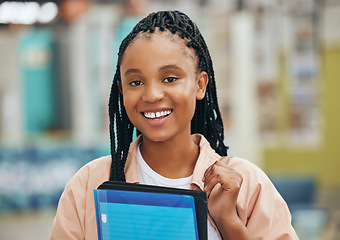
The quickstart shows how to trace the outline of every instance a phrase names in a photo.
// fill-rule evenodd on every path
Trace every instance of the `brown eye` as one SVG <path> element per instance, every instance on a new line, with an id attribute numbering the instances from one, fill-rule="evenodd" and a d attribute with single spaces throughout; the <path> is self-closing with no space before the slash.
<path id="1" fill-rule="evenodd" d="M 165 82 L 171 83 L 177 80 L 179 78 L 173 77 L 168 77 L 163 80 Z"/>
<path id="2" fill-rule="evenodd" d="M 129 84 L 132 86 L 138 86 L 143 84 L 141 81 L 137 80 L 133 81 L 132 80 Z"/>

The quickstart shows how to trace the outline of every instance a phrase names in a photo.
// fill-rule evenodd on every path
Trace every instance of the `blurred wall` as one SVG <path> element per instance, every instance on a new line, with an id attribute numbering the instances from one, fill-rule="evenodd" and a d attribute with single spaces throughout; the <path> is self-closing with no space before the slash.
<path id="1" fill-rule="evenodd" d="M 322 118 L 320 126 L 320 143 L 315 145 L 298 147 L 287 144 L 281 144 L 273 148 L 267 149 L 264 152 L 265 167 L 268 173 L 272 175 L 280 175 L 297 176 L 310 175 L 314 177 L 319 185 L 323 190 L 340 192 L 340 176 L 339 172 L 340 166 L 340 153 L 339 149 L 340 135 L 340 119 L 339 102 L 340 98 L 339 94 L 340 84 L 340 35 L 339 30 L 335 23 L 340 21 L 340 5 L 335 6 L 331 5 L 323 9 L 320 24 L 320 41 L 318 45 L 318 60 L 320 72 L 320 79 L 322 79 L 322 83 L 319 88 L 321 93 L 320 109 Z M 284 113 L 287 107 L 287 97 L 284 91 L 285 87 L 284 82 L 289 81 L 286 75 L 282 74 L 280 80 L 280 96 L 282 104 L 281 111 L 281 120 L 284 124 L 281 125 L 281 131 L 285 131 L 285 126 L 287 126 L 287 114 Z M 281 54 L 283 65 L 287 62 L 287 55 Z M 327 37 L 331 34 L 334 37 Z"/>

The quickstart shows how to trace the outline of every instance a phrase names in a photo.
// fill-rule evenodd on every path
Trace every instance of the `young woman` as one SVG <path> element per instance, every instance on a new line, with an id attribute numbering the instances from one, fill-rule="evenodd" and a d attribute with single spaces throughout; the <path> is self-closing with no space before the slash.
<path id="1" fill-rule="evenodd" d="M 123 41 L 119 50 L 117 67 L 112 86 L 109 104 L 111 148 L 111 155 L 93 161 L 84 166 L 68 183 L 60 200 L 50 239 L 97 239 L 97 234 L 93 192 L 103 181 L 112 180 L 206 191 L 208 196 L 209 221 L 208 226 L 208 239 L 298 239 L 291 225 L 291 217 L 286 204 L 263 171 L 246 160 L 234 157 L 227 158 L 227 148 L 224 144 L 223 126 L 217 101 L 214 73 L 209 51 L 199 30 L 189 17 L 179 11 L 163 11 L 151 14 L 139 22 L 132 31 Z M 137 139 L 132 142 L 133 133 L 137 133 Z"/>

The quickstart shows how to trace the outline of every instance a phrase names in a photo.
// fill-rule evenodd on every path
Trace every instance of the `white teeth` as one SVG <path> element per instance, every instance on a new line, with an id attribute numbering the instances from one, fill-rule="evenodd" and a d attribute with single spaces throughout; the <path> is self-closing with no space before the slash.
<path id="1" fill-rule="evenodd" d="M 151 112 L 144 112 L 144 116 L 147 118 L 152 119 L 161 117 L 169 115 L 171 112 L 171 110 L 165 110 L 167 111 Z"/>

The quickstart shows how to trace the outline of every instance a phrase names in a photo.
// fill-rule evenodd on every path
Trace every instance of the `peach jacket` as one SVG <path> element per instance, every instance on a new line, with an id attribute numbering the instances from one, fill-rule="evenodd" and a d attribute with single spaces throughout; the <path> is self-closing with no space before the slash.
<path id="1" fill-rule="evenodd" d="M 291 224 L 291 215 L 285 202 L 275 188 L 264 172 L 256 166 L 248 161 L 240 158 L 232 157 L 228 165 L 243 175 L 243 183 L 240 190 L 237 202 L 237 211 L 241 219 L 255 240 L 279 240 L 298 239 L 298 238 Z M 92 240 L 97 238 L 97 230 L 93 191 L 102 183 L 109 179 L 111 163 L 111 156 L 106 156 L 90 162 L 80 169 L 68 183 L 60 199 L 50 238 L 55 240 L 82 239 Z M 203 186 L 202 178 L 205 171 L 208 167 L 221 158 L 210 146 L 209 142 L 201 135 L 197 134 L 191 136 L 200 147 L 200 153 L 193 174 L 191 185 L 191 189 L 202 190 Z M 131 144 L 125 168 L 125 173 L 127 182 L 139 183 L 136 155 L 138 143 L 140 139 L 137 139 Z M 215 225 L 212 220 L 213 227 Z"/>

